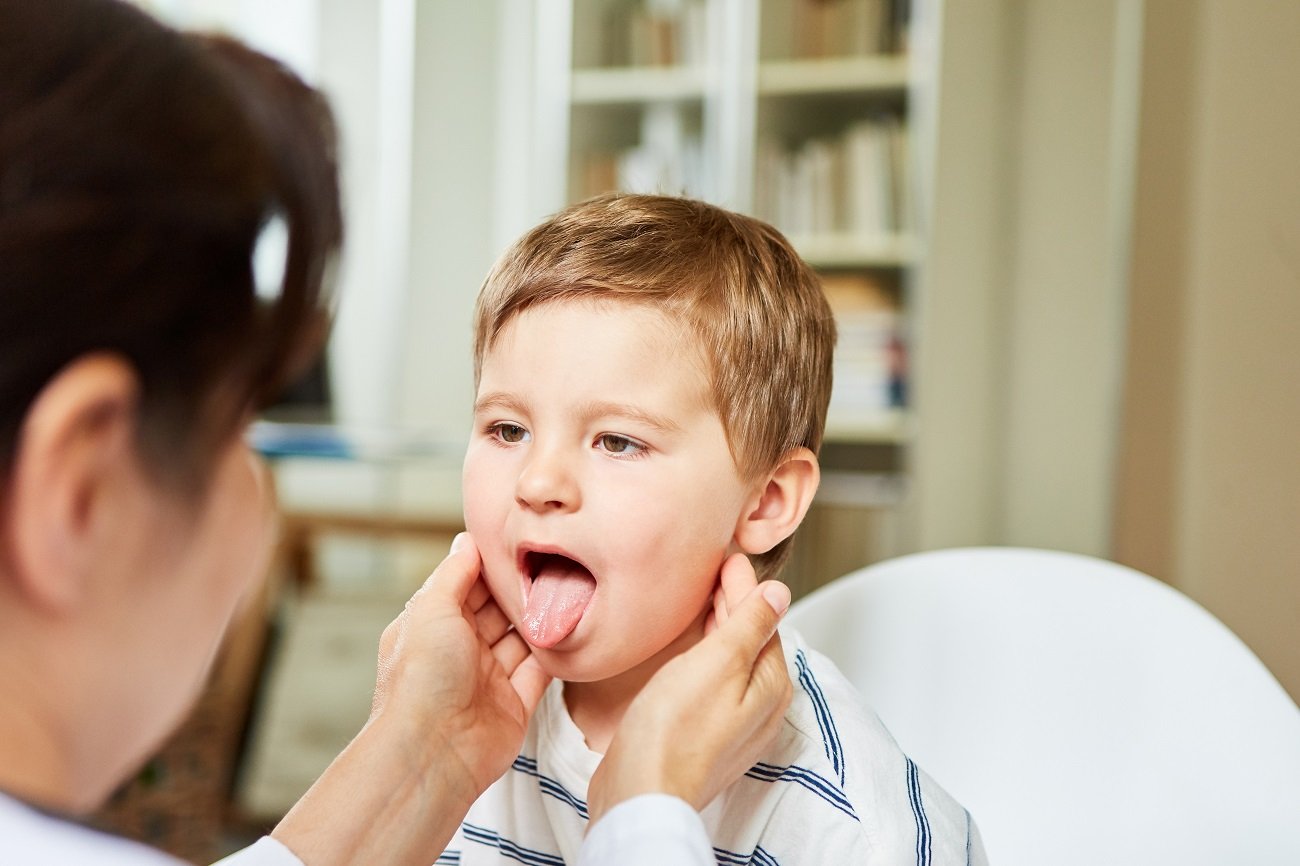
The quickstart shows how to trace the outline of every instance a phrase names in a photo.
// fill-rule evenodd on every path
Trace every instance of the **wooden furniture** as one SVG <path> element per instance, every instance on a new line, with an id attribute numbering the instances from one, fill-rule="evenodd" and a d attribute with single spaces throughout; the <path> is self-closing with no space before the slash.
<path id="1" fill-rule="evenodd" d="M 281 554 L 289 581 L 300 589 L 307 590 L 318 584 L 315 544 L 322 536 L 333 535 L 359 536 L 383 540 L 451 537 L 464 529 L 463 522 L 454 518 L 421 517 L 391 513 L 333 510 L 323 511 L 293 510 L 282 515 L 281 540 Z"/>

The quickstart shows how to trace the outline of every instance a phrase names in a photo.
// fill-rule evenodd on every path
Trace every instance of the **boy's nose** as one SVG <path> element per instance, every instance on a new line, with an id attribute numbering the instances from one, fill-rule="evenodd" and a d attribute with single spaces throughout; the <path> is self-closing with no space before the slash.
<path id="1" fill-rule="evenodd" d="M 535 448 L 516 482 L 516 500 L 523 507 L 539 512 L 576 510 L 580 503 L 580 492 L 575 476 L 561 455 Z"/>

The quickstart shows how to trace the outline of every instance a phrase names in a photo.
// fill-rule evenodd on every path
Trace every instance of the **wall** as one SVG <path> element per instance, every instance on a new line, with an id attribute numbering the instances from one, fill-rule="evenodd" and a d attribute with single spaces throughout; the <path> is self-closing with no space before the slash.
<path id="1" fill-rule="evenodd" d="M 412 33 L 415 0 L 379 0 L 373 3 L 357 3 L 352 0 L 319 0 L 320 83 L 332 102 L 341 130 L 342 179 L 347 234 L 340 268 L 338 312 L 331 337 L 330 368 L 337 420 L 353 427 L 391 426 L 395 419 L 398 396 L 396 385 L 400 355 L 400 327 L 407 290 L 410 225 L 412 71 L 415 49 Z"/>
<path id="2" fill-rule="evenodd" d="M 1293 695 L 1300 697 L 1300 508 L 1300 196 L 1300 115 L 1290 103 L 1300 71 L 1300 4 L 1249 0 L 1245 2 L 1148 0 L 1141 137 L 1132 285 L 1133 311 L 1128 337 L 1130 358 L 1115 525 L 1115 558 L 1168 580 L 1213 611 L 1258 653 Z"/>
<path id="3" fill-rule="evenodd" d="M 1008 2 L 988 0 L 977 3 L 918 3 L 912 62 L 915 85 L 910 113 L 919 164 L 918 229 L 928 248 L 910 289 L 913 332 L 910 387 L 916 421 L 909 457 L 910 492 L 904 505 L 900 546 L 904 551 L 992 543 L 996 536 L 1002 464 L 998 444 L 1002 435 L 999 381 L 1003 372 L 1004 299 L 1009 245 L 1007 190 L 1012 172 L 1007 156 L 1014 75 Z"/>
<path id="4" fill-rule="evenodd" d="M 468 437 L 472 402 L 471 327 L 473 306 L 480 285 L 498 252 L 493 245 L 496 116 L 497 60 L 495 51 L 500 3 L 426 2 L 416 5 L 415 115 L 413 120 L 412 223 L 410 258 L 410 290 L 404 314 L 404 353 L 399 417 L 404 424 L 460 442 Z"/>
<path id="5" fill-rule="evenodd" d="M 1047 547 L 1104 556 L 1109 552 L 1127 301 L 1127 261 L 1141 25 L 1140 4 L 1132 0 L 1080 3 L 1069 0 L 953 0 L 919 5 L 921 11 L 939 8 L 935 51 L 933 74 L 922 69 L 921 116 L 931 125 L 934 152 L 924 156 L 934 176 L 923 230 L 930 245 L 917 289 L 918 322 L 914 376 L 918 427 L 912 455 L 914 481 L 904 549 L 993 544 Z"/>
<path id="6" fill-rule="evenodd" d="M 1019 115 L 1013 138 L 1015 220 L 1011 231 L 1015 239 L 1006 300 L 1008 320 L 1005 383 L 1004 482 L 1000 541 L 1105 556 L 1110 548 L 1111 515 L 1127 303 L 1127 263 L 1139 64 L 1140 6 L 1127 1 L 1078 3 L 1067 0 L 1028 0 L 1017 5 L 1023 68 L 1017 96 Z"/>

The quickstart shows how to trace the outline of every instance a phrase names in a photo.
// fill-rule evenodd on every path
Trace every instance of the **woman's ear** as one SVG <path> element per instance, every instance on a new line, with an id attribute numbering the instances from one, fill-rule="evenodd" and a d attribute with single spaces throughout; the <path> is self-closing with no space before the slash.
<path id="1" fill-rule="evenodd" d="M 820 474 L 818 461 L 812 451 L 804 447 L 798 447 L 787 453 L 778 465 L 765 479 L 746 506 L 735 531 L 735 541 L 740 550 L 751 555 L 765 553 L 793 534 L 805 516 L 819 484 Z"/>
<path id="2" fill-rule="evenodd" d="M 107 495 L 124 476 L 121 468 L 133 465 L 133 448 L 139 381 L 131 365 L 117 355 L 93 354 L 74 361 L 48 382 L 33 401 L 19 430 L 4 516 L 8 546 L 5 569 L 18 591 L 40 607 L 56 612 L 70 609 L 83 597 L 85 584 L 94 567 L 105 534 L 95 521 L 105 516 Z"/>

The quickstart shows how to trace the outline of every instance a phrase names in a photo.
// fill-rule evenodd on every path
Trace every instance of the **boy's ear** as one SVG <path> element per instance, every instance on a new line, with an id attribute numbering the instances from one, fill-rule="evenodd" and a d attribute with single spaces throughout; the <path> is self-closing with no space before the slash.
<path id="1" fill-rule="evenodd" d="M 99 544 L 109 533 L 97 532 L 96 519 L 112 509 L 100 508 L 111 485 L 123 477 L 120 469 L 131 461 L 139 386 L 134 369 L 118 355 L 86 355 L 66 367 L 45 385 L 30 407 L 20 429 L 4 504 L 4 570 L 17 591 L 37 606 L 55 612 L 70 609 L 83 597 L 86 581 L 95 568 Z"/>
<path id="2" fill-rule="evenodd" d="M 765 553 L 793 534 L 805 516 L 819 484 L 820 472 L 816 456 L 808 448 L 800 447 L 787 453 L 747 504 L 735 531 L 735 542 L 742 551 L 752 556 Z"/>

